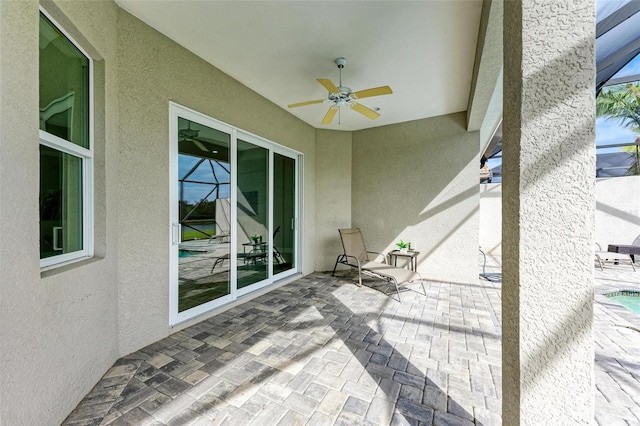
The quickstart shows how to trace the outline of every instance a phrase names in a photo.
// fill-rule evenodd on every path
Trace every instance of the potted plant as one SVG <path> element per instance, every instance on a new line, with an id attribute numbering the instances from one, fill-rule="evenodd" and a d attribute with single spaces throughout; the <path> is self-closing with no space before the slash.
<path id="1" fill-rule="evenodd" d="M 403 241 L 403 240 L 399 240 L 401 241 L 395 244 L 399 247 L 400 254 L 401 253 L 407 253 L 409 245 L 409 243 Z"/>
<path id="2" fill-rule="evenodd" d="M 257 235 L 259 234 L 255 234 L 250 237 L 253 242 L 254 245 L 259 243 L 260 241 L 261 243 L 261 236 Z"/>

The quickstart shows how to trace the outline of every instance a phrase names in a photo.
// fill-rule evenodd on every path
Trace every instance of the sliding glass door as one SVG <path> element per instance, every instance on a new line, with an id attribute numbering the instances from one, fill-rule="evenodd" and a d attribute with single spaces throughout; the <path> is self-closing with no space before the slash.
<path id="1" fill-rule="evenodd" d="M 270 236 L 269 228 L 269 150 L 238 138 L 237 145 L 237 200 L 237 264 L 237 288 L 241 289 L 258 283 L 265 282 L 269 277 L 268 273 Z"/>
<path id="2" fill-rule="evenodd" d="M 296 237 L 297 233 L 296 196 L 296 159 L 279 153 L 274 153 L 273 164 L 273 219 L 274 223 L 273 242 L 273 274 L 283 274 L 295 268 L 297 256 Z"/>
<path id="3" fill-rule="evenodd" d="M 172 324 L 178 323 L 233 301 L 238 297 L 269 285 L 280 279 L 300 272 L 299 239 L 298 229 L 299 215 L 299 154 L 295 152 L 175 104 L 170 104 L 171 134 L 171 224 L 170 307 Z"/>
<path id="4" fill-rule="evenodd" d="M 200 307 L 218 299 L 229 299 L 231 292 L 230 256 L 231 226 L 231 161 L 230 157 L 231 135 L 228 131 L 216 129 L 184 117 L 177 117 L 177 179 L 174 183 L 177 187 L 177 196 L 174 209 L 178 214 L 173 223 L 173 247 L 177 246 L 177 314 L 190 310 L 202 311 Z"/>

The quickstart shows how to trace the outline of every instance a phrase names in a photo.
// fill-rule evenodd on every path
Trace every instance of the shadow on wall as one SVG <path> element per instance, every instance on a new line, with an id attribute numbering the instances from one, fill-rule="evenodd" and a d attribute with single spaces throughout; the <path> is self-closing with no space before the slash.
<path id="1" fill-rule="evenodd" d="M 502 248 L 502 185 L 498 183 L 480 185 L 479 216 L 479 245 L 485 253 L 501 256 Z"/>
<path id="2" fill-rule="evenodd" d="M 518 142 L 512 137 L 511 129 L 515 129 L 516 133 L 522 128 L 528 131 L 532 139 L 546 140 L 548 129 L 535 123 L 545 121 L 541 117 L 554 114 L 550 122 L 557 122 L 555 116 L 560 94 L 567 102 L 575 98 L 576 91 L 585 90 L 594 91 L 593 86 L 567 86 L 553 75 L 568 63 L 576 62 L 573 53 L 577 49 L 591 51 L 594 40 L 586 37 L 573 49 L 567 49 L 566 53 L 555 58 L 546 66 L 540 69 L 528 79 L 532 81 L 551 81 L 552 86 L 546 90 L 554 92 L 554 96 L 530 96 L 534 103 L 527 108 L 526 121 L 520 123 L 520 117 L 508 117 L 513 112 L 506 108 L 502 135 L 507 141 L 503 147 L 503 165 L 502 169 L 503 181 L 513 175 L 514 166 L 504 159 L 518 158 L 517 152 L 512 155 L 510 153 L 520 149 L 518 143 L 509 143 L 509 139 Z M 582 165 L 585 151 L 594 150 L 595 109 L 592 116 L 587 116 L 581 121 L 577 120 L 565 124 L 575 140 L 581 144 L 581 149 L 576 149 L 573 143 L 557 143 L 551 146 L 546 146 L 544 151 L 538 154 L 538 160 L 519 170 L 521 192 L 527 191 L 534 183 L 557 176 L 568 187 L 573 186 L 578 193 L 584 183 L 582 179 L 567 179 L 558 173 L 558 168 L 575 163 L 577 172 L 584 172 Z M 491 212 L 484 211 L 488 204 L 482 203 L 480 224 L 491 224 L 492 230 L 480 229 L 480 246 L 494 253 L 501 245 L 496 242 L 501 240 L 502 228 L 494 226 L 497 218 L 502 218 L 502 203 L 499 209 L 493 207 Z M 494 197 L 501 197 L 503 187 L 499 184 L 492 185 L 493 189 L 489 190 L 483 189 L 480 196 L 484 200 Z M 551 206 L 564 207 L 568 213 L 568 206 L 558 206 L 557 200 L 546 198 L 546 194 L 540 193 L 539 203 Z M 572 239 L 573 233 L 568 229 L 557 229 L 561 233 L 565 232 L 567 238 Z M 520 203 L 519 197 L 511 197 L 509 203 Z M 504 97 L 514 96 L 509 93 L 510 86 L 506 86 Z M 592 169 L 595 176 L 595 155 L 593 159 Z M 530 139 L 528 143 L 534 144 Z"/>
<path id="3" fill-rule="evenodd" d="M 631 224 L 640 226 L 640 217 L 631 213 L 628 211 L 623 210 L 618 207 L 604 203 L 605 202 L 596 201 L 596 209 L 602 212 L 615 217 Z"/>
<path id="4" fill-rule="evenodd" d="M 477 279 L 477 266 L 475 256 L 478 244 L 477 229 L 478 196 L 477 166 L 479 159 L 479 132 L 466 132 L 464 112 L 356 132 L 353 138 L 353 179 L 352 210 L 353 226 L 361 228 L 369 248 L 379 251 L 393 250 L 400 239 L 408 241 L 420 252 L 419 264 L 427 266 L 423 270 L 432 278 L 468 280 Z"/>
<path id="5" fill-rule="evenodd" d="M 565 423 L 593 423 L 593 275 L 580 264 L 592 259 L 592 231 L 586 223 L 593 210 L 591 180 L 595 174 L 594 130 L 595 118 L 593 79 L 585 78 L 589 69 L 577 69 L 582 66 L 596 67 L 593 61 L 595 38 L 586 24 L 575 34 L 587 34 L 574 42 L 567 42 L 552 60 L 527 68 L 534 72 L 523 79 L 522 60 L 505 60 L 503 134 L 505 141 L 503 163 L 504 198 L 505 232 L 503 266 L 504 273 L 502 314 L 503 322 L 503 422 L 509 423 L 519 422 L 522 414 L 531 412 L 531 400 L 546 410 L 537 410 L 539 423 L 549 424 L 564 418 Z M 505 49 L 523 46 L 505 32 Z M 515 3 L 505 2 L 505 16 L 517 15 Z M 526 155 L 526 163 L 515 164 L 522 152 Z M 536 266 L 519 268 L 525 261 Z M 574 70 L 577 77 L 567 84 Z M 520 135 L 527 135 L 523 144 Z"/>
<path id="6" fill-rule="evenodd" d="M 635 197 L 627 195 L 637 193 L 640 183 L 640 176 L 600 179 L 596 180 L 596 207 L 595 240 L 605 249 L 608 244 L 614 243 L 640 245 L 640 218 L 637 213 L 640 209 L 640 201 Z M 480 245 L 486 253 L 500 254 L 501 250 L 502 228 L 502 204 L 495 201 L 502 198 L 502 184 L 482 185 L 488 189 L 480 192 Z M 608 185 L 615 185 L 609 189 Z"/>
<path id="7" fill-rule="evenodd" d="M 481 193 L 483 198 L 501 198 L 502 196 L 501 187 L 501 183 L 495 183 L 491 184 L 484 184 L 481 186 L 482 190 Z"/>
<path id="8" fill-rule="evenodd" d="M 542 381 L 554 381 L 561 383 L 565 374 L 556 372 L 570 367 L 573 363 L 568 354 L 572 354 L 576 362 L 585 363 L 585 351 L 590 354 L 587 358 L 594 364 L 593 351 L 583 347 L 582 342 L 593 339 L 592 331 L 593 315 L 593 294 L 590 290 L 582 293 L 572 292 L 563 302 L 566 306 L 564 318 L 558 319 L 551 319 L 548 332 L 538 334 L 538 341 L 532 341 L 533 335 L 529 335 L 529 341 L 524 345 L 520 347 L 521 359 L 526 360 L 521 367 L 521 374 L 525 377 L 528 384 L 538 383 Z M 582 390 L 588 394 L 592 394 L 594 390 L 590 387 Z M 557 359 L 565 360 L 563 365 L 558 365 Z M 548 395 L 554 399 L 560 395 Z M 556 380 L 555 375 L 560 376 Z M 566 401 L 568 405 L 572 401 Z"/>

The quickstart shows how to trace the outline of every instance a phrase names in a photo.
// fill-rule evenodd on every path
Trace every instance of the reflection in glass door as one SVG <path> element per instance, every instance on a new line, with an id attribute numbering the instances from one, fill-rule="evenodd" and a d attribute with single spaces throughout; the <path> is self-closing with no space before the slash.
<path id="1" fill-rule="evenodd" d="M 297 228 L 299 185 L 298 168 L 302 162 L 300 154 L 254 135 L 247 133 L 187 108 L 170 103 L 171 184 L 170 291 L 170 324 L 176 324 L 231 302 L 244 295 L 266 287 L 300 271 L 299 237 Z"/>
<path id="2" fill-rule="evenodd" d="M 269 150 L 242 140 L 238 138 L 237 143 L 237 283 L 238 289 L 266 280 L 268 276 L 269 252 L 270 237 L 268 220 L 269 216 Z"/>
<path id="3" fill-rule="evenodd" d="M 178 313 L 186 311 L 227 295 L 231 293 L 230 260 L 231 204 L 230 200 L 231 188 L 230 134 L 211 128 L 178 116 L 178 219 L 179 223 L 178 278 Z"/>
<path id="4" fill-rule="evenodd" d="M 296 268 L 296 257 L 296 163 L 295 159 L 274 152 L 273 195 L 273 274 L 275 275 Z"/>

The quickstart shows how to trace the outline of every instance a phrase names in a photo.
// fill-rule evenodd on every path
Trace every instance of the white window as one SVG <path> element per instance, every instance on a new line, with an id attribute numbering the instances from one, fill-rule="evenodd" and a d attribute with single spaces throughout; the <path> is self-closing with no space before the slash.
<path id="1" fill-rule="evenodd" d="M 92 60 L 54 22 L 45 12 L 41 10 L 39 28 L 39 43 L 40 183 L 39 199 L 40 213 L 40 267 L 46 268 L 93 255 L 93 216 L 92 211 L 93 177 L 92 116 Z"/>

